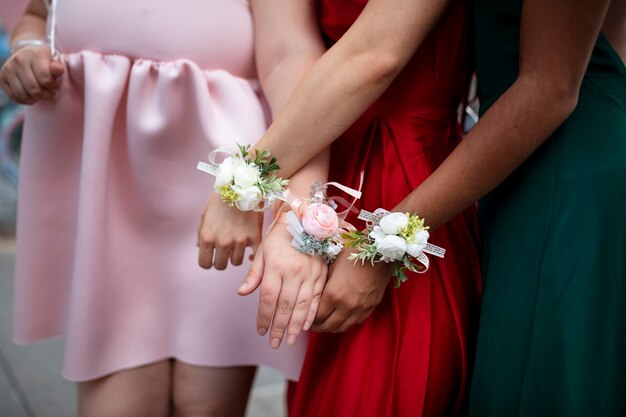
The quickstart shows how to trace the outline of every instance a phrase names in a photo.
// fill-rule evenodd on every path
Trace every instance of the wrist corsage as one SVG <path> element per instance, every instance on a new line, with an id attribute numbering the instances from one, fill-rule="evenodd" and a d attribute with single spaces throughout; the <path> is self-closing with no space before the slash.
<path id="1" fill-rule="evenodd" d="M 199 162 L 197 168 L 216 177 L 215 182 L 215 191 L 220 194 L 222 201 L 243 211 L 261 211 L 272 206 L 277 199 L 284 199 L 285 187 L 289 181 L 276 176 L 274 173 L 280 169 L 276 159 L 270 155 L 269 150 L 250 152 L 250 145 L 237 145 L 240 152 L 234 154 L 226 148 L 220 147 L 209 154 L 209 163 Z M 216 163 L 216 156 L 221 153 L 229 155 L 220 164 Z"/>
<path id="2" fill-rule="evenodd" d="M 382 209 L 378 209 L 373 213 L 362 210 L 358 218 L 367 222 L 367 228 L 364 232 L 357 230 L 344 234 L 345 246 L 358 250 L 347 258 L 363 264 L 367 261 L 372 263 L 379 262 L 394 263 L 393 275 L 396 279 L 396 288 L 408 279 L 404 271 L 420 273 L 426 272 L 429 266 L 429 258 L 424 254 L 429 254 L 443 258 L 445 254 L 445 249 L 428 243 L 429 234 L 428 227 L 424 225 L 424 220 L 415 214 L 391 212 Z"/>
<path id="3" fill-rule="evenodd" d="M 313 185 L 309 199 L 299 199 L 289 202 L 292 209 L 286 215 L 287 229 L 293 237 L 292 245 L 296 251 L 310 255 L 321 255 L 327 264 L 332 263 L 344 247 L 341 241 L 342 236 L 355 230 L 353 226 L 344 220 L 352 208 L 354 201 L 350 204 L 341 198 L 327 197 L 326 192 L 328 186 L 332 184 L 356 199 L 360 198 L 362 192 L 334 183 L 325 183 L 318 182 Z M 338 203 L 346 205 L 347 209 L 337 214 Z"/>

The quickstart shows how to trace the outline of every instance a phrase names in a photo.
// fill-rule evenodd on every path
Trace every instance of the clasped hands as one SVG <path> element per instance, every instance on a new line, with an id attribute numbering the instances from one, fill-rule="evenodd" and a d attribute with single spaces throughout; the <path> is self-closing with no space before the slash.
<path id="1" fill-rule="evenodd" d="M 239 295 L 249 295 L 259 288 L 259 303 L 257 319 L 257 332 L 263 336 L 269 333 L 270 347 L 277 349 L 286 338 L 286 344 L 293 345 L 303 330 L 311 330 L 321 332 L 344 332 L 354 325 L 362 323 L 380 302 L 391 276 L 391 264 L 382 263 L 361 265 L 347 259 L 349 253 L 346 248 L 329 268 L 320 256 L 312 256 L 296 252 L 291 245 L 291 235 L 287 232 L 285 224 L 277 223 L 264 240 L 262 246 L 256 251 L 253 263 L 247 276 L 238 290 Z M 257 246 L 260 239 L 260 227 L 247 228 L 248 225 L 262 224 L 241 219 L 263 219 L 255 212 L 243 212 L 224 210 L 228 206 L 211 199 L 201 220 L 198 234 L 199 258 L 200 265 L 206 268 L 213 265 L 220 269 L 225 268 L 230 253 L 237 252 L 234 264 L 239 264 L 243 246 Z M 239 236 L 238 243 L 228 237 L 218 243 L 213 237 L 218 223 L 223 226 L 229 223 L 228 216 L 236 217 L 240 226 L 234 236 Z M 221 229 L 220 236 L 227 236 L 226 230 Z"/>

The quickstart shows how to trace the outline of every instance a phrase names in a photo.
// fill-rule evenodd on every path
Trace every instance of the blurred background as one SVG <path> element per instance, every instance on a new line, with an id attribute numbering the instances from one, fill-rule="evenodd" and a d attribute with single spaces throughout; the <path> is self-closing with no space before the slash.
<path id="1" fill-rule="evenodd" d="M 0 89 L 0 417 L 75 417 L 75 396 L 74 385 L 61 377 L 61 369 L 63 354 L 63 342 L 59 340 L 48 341 L 34 346 L 26 347 L 14 345 L 11 340 L 12 323 L 16 209 L 19 154 L 24 108 L 9 101 Z M 284 417 L 284 399 L 285 382 L 280 374 L 268 368 L 261 368 L 258 372 L 248 409 L 247 417 Z M 0 66 L 9 57 L 9 30 L 26 6 L 26 0 L 0 0 Z"/>
<path id="2" fill-rule="evenodd" d="M 23 109 L 10 102 L 4 94 L 0 92 L 0 236 L 10 236 L 14 234 L 15 227 L 17 176 L 18 178 L 17 162 L 18 158 L 23 114 Z M 26 0 L 0 0 L 0 65 L 9 57 L 9 38 L 8 31 L 24 8 Z"/>

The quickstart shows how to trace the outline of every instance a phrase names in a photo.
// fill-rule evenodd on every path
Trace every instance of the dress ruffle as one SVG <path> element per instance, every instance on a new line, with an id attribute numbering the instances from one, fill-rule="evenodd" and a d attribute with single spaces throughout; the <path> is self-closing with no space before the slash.
<path id="1" fill-rule="evenodd" d="M 202 208 L 212 191 L 213 178 L 194 168 L 214 147 L 254 143 L 266 129 L 267 113 L 255 81 L 240 78 L 221 70 L 204 70 L 189 60 L 159 62 L 85 51 L 62 56 L 67 68 L 61 92 L 55 101 L 39 103 L 28 110 L 22 152 L 17 260 L 15 339 L 18 343 L 30 343 L 54 336 L 67 337 L 64 374 L 70 380 L 88 380 L 121 370 L 172 357 L 191 364 L 213 366 L 264 364 L 278 369 L 291 379 L 297 379 L 307 341 L 302 337 L 295 349 L 271 350 L 266 340 L 255 333 L 257 297 L 238 297 L 235 292 L 250 264 L 221 271 L 205 271 L 197 266 L 196 230 Z"/>

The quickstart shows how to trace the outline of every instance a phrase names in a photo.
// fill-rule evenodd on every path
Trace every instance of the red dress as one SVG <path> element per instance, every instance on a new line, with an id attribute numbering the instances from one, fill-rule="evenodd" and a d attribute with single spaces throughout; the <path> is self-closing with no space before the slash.
<path id="1" fill-rule="evenodd" d="M 432 233 L 430 242 L 448 249 L 444 259 L 431 258 L 431 267 L 426 274 L 409 276 L 409 281 L 394 289 L 392 280 L 381 303 L 364 323 L 342 334 L 313 334 L 299 383 L 290 392 L 290 415 L 294 417 L 350 417 L 459 416 L 467 414 L 469 384 L 475 345 L 481 289 L 476 209 L 472 207 Z M 385 93 L 332 147 L 331 179 L 356 188 L 360 171 L 365 170 L 364 198 L 358 204 L 371 211 L 380 207 L 391 209 L 432 173 L 461 140 L 462 134 L 458 120 L 458 109 L 466 96 L 471 65 L 471 43 L 468 37 L 469 9 L 464 1 L 453 1 L 449 9 L 404 70 Z M 320 17 L 323 31 L 331 42 L 340 38 L 358 16 L 367 0 L 322 0 Z"/>

